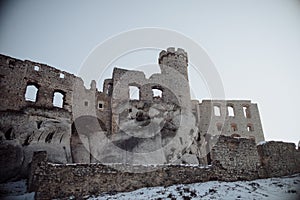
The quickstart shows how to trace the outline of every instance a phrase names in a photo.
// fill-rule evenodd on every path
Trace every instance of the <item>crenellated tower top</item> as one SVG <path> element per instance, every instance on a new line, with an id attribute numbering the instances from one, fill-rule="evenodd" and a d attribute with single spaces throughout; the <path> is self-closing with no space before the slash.
<path id="1" fill-rule="evenodd" d="M 173 47 L 169 47 L 166 52 L 165 50 L 164 50 L 160 52 L 158 61 L 161 69 L 161 72 L 164 73 L 166 72 L 166 67 L 170 67 L 178 71 L 179 72 L 188 80 L 188 68 L 187 70 L 188 64 L 188 58 L 187 53 L 183 50 L 185 49 L 178 48 L 177 50 Z"/>

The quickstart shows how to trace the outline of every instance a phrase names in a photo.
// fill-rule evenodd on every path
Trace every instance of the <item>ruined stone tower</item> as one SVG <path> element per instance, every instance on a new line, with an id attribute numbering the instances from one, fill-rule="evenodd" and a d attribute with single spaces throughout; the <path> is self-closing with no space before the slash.
<path id="1" fill-rule="evenodd" d="M 158 61 L 161 69 L 162 74 L 166 73 L 166 68 L 168 67 L 172 68 L 176 70 L 180 73 L 188 80 L 188 59 L 187 54 L 183 49 L 179 48 L 176 51 L 174 47 L 171 47 L 167 49 L 167 51 L 164 50 L 160 52 Z"/>

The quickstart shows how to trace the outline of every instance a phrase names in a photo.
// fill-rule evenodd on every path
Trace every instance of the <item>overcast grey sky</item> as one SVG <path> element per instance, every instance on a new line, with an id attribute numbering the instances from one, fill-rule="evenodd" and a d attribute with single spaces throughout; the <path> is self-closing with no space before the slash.
<path id="1" fill-rule="evenodd" d="M 23 1 L 10 0 L 1 2 L 0 19 L 0 53 L 22 59 L 28 59 L 48 64 L 75 74 L 78 72 L 83 61 L 96 46 L 108 38 L 121 32 L 135 28 L 150 27 L 159 27 L 176 31 L 191 38 L 205 49 L 219 72 L 223 82 L 227 99 L 249 99 L 258 104 L 265 134 L 266 140 L 280 140 L 298 143 L 300 138 L 299 123 L 300 108 L 299 104 L 300 96 L 300 81 L 299 77 L 300 69 L 300 0 L 236 0 L 218 1 L 214 0 L 200 1 L 115 1 L 57 1 L 33 0 Z M 143 58 L 135 59 L 138 54 L 130 57 L 126 62 L 116 62 L 120 67 L 129 68 L 137 63 L 129 64 L 129 61 L 156 62 L 158 53 L 149 51 L 141 54 Z M 192 90 L 198 90 L 194 93 L 196 98 L 210 98 L 207 91 L 199 91 L 196 80 L 192 80 Z"/>

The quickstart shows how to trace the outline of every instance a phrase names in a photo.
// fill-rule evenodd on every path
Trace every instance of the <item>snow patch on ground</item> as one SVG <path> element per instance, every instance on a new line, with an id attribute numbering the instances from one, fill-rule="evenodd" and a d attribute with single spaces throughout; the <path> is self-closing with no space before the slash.
<path id="1" fill-rule="evenodd" d="M 290 199 L 300 200 L 300 174 L 294 176 L 279 178 L 262 179 L 251 181 L 222 182 L 216 181 L 183 185 L 175 185 L 168 187 L 161 187 L 143 188 L 132 192 L 120 193 L 114 195 L 104 194 L 97 197 L 92 197 L 88 199 L 92 200 L 113 199 L 131 200 L 140 199 L 181 199 L 185 200 L 192 199 L 224 199 L 228 200 L 239 199 L 252 199 L 261 200 L 268 199 L 277 200 Z"/>
<path id="2" fill-rule="evenodd" d="M 213 181 L 201 183 L 190 184 L 182 185 L 184 184 L 169 186 L 171 187 L 161 187 L 143 188 L 130 192 L 114 194 L 103 194 L 97 197 L 90 197 L 89 200 L 116 199 L 126 200 L 153 199 L 159 200 L 162 199 L 181 199 L 185 200 L 194 199 L 201 199 L 205 200 L 212 199 L 219 199 L 234 200 L 232 199 L 263 200 L 269 199 L 276 200 L 283 200 L 287 199 L 292 200 L 300 200 L 300 174 L 279 178 L 260 179 L 252 181 L 221 182 L 217 181 Z M 34 193 L 26 193 L 27 186 L 26 184 L 26 180 L 21 180 L 21 181 L 5 183 L 6 184 L 0 184 L 0 200 L 34 200 Z M 86 195 L 84 199 L 89 198 Z"/>

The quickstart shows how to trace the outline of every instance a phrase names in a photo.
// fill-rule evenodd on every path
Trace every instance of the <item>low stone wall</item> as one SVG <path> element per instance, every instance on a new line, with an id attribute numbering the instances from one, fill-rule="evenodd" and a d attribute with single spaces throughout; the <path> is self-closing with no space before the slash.
<path id="1" fill-rule="evenodd" d="M 176 184 L 186 184 L 213 180 L 226 181 L 249 180 L 300 173 L 299 152 L 292 143 L 270 142 L 256 146 L 255 141 L 250 139 L 242 138 L 236 138 L 225 136 L 220 136 L 216 144 L 211 151 L 212 166 L 205 167 L 186 165 L 163 165 L 151 166 L 112 164 L 108 165 L 98 164 L 52 164 L 47 162 L 47 152 L 36 152 L 32 162 L 29 183 L 29 191 L 36 191 L 36 199 L 66 198 L 70 196 L 81 197 L 85 195 L 98 194 L 109 192 L 121 192 L 130 191 L 144 187 L 164 186 L 168 186 Z"/>
<path id="2" fill-rule="evenodd" d="M 258 153 L 259 155 L 262 168 L 260 176 L 263 177 L 275 177 L 287 175 L 296 173 L 300 173 L 300 153 L 299 149 L 296 149 L 296 147 L 294 143 L 277 142 L 273 141 L 269 141 L 261 144 L 257 146 Z"/>
<path id="3" fill-rule="evenodd" d="M 29 181 L 29 191 L 36 191 L 36 199 L 43 199 L 62 198 L 72 196 L 78 198 L 88 194 L 100 194 L 106 192 L 118 192 L 131 191 L 143 187 L 166 186 L 177 184 L 184 184 L 214 180 L 212 168 L 203 168 L 199 166 L 166 165 L 162 166 L 133 166 L 118 164 L 107 165 L 99 164 L 78 164 L 60 165 L 48 163 L 46 161 L 46 152 L 40 152 L 34 156 L 37 158 L 32 165 L 34 169 L 31 173 L 31 178 Z M 133 173 L 128 171 L 146 171 L 142 173 Z"/>

